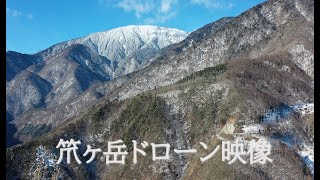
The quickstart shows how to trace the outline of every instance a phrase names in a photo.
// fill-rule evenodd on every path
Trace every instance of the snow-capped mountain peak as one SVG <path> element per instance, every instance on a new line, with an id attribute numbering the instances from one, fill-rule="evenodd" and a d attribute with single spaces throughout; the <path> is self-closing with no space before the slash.
<path id="1" fill-rule="evenodd" d="M 73 44 L 82 44 L 87 46 L 91 49 L 96 52 L 100 55 L 104 56 L 113 61 L 119 62 L 138 50 L 146 48 L 152 48 L 156 51 L 164 47 L 174 43 L 177 43 L 185 39 L 188 33 L 177 29 L 164 27 L 160 27 L 152 25 L 131 25 L 117 28 L 102 32 L 93 33 L 87 36 L 57 44 L 41 52 L 40 53 L 44 56 L 51 56 L 55 54 L 60 52 Z"/>

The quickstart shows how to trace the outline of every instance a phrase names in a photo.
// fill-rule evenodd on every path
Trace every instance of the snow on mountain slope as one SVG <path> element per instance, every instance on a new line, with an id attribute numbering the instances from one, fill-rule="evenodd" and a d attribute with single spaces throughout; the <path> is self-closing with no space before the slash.
<path id="1" fill-rule="evenodd" d="M 100 55 L 104 56 L 116 62 L 118 62 L 139 50 L 147 48 L 152 48 L 158 50 L 173 43 L 177 43 L 185 39 L 188 33 L 177 29 L 147 25 L 141 26 L 131 25 L 113 29 L 108 31 L 100 32 L 91 34 L 85 37 L 64 42 L 53 46 L 39 53 L 44 56 L 51 56 L 74 44 L 83 44 L 87 46 L 91 49 L 96 52 Z"/>
<path id="2" fill-rule="evenodd" d="M 90 47 L 101 55 L 108 57 L 108 58 L 116 61 L 125 58 L 129 54 L 133 53 L 138 49 L 142 49 L 150 44 L 154 46 L 155 49 L 162 48 L 171 44 L 179 42 L 185 38 L 187 34 L 186 32 L 176 29 L 162 27 L 152 26 L 135 26 L 127 26 L 114 29 L 105 32 L 97 33 L 92 34 L 84 38 L 79 39 L 69 42 L 72 43 L 79 43 L 84 44 Z"/>
<path id="3" fill-rule="evenodd" d="M 171 44 L 177 43 L 185 39 L 188 33 L 177 29 L 147 25 L 141 26 L 131 25 L 113 29 L 108 31 L 95 33 L 89 35 L 82 38 L 72 40 L 60 43 L 40 52 L 43 57 L 49 57 L 54 55 L 62 51 L 68 47 L 74 44 L 81 44 L 85 45 L 100 55 L 104 56 L 113 61 L 112 63 L 116 66 L 119 62 L 124 65 L 118 69 L 131 69 L 126 73 L 116 73 L 121 75 L 129 73 L 136 70 L 140 64 L 151 59 L 160 49 L 165 47 Z M 126 58 L 130 58 L 130 63 L 124 63 Z M 132 65 L 137 64 L 139 65 Z"/>

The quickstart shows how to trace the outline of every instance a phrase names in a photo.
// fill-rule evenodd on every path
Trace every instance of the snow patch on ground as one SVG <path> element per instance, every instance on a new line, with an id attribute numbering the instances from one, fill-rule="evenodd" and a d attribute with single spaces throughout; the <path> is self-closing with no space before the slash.
<path id="1" fill-rule="evenodd" d="M 279 123 L 282 119 L 288 117 L 289 114 L 293 112 L 297 112 L 303 116 L 307 114 L 315 113 L 314 112 L 314 103 L 310 103 L 298 102 L 294 104 L 294 105 L 281 107 L 276 109 L 271 112 L 267 113 L 263 120 L 264 123 L 269 124 Z M 303 160 L 305 164 L 310 170 L 313 175 L 314 173 L 314 149 L 312 144 L 312 146 L 308 145 L 304 142 L 298 142 L 299 148 L 297 152 Z M 293 147 L 297 140 L 296 137 L 293 136 L 289 134 L 286 134 L 279 137 L 273 137 L 276 139 L 290 147 Z M 253 132 L 257 129 L 255 125 L 250 125 L 243 128 L 243 131 L 248 133 Z"/>
<path id="2" fill-rule="evenodd" d="M 262 118 L 262 122 L 266 123 L 267 124 L 272 124 L 276 123 L 280 120 L 285 118 L 288 117 L 291 112 L 293 112 L 293 108 L 292 108 L 289 106 L 282 106 L 278 108 L 277 108 L 270 112 L 267 112 L 263 119 Z"/>
<path id="3" fill-rule="evenodd" d="M 305 115 L 314 113 L 314 103 L 302 102 L 297 102 L 292 105 L 286 106 L 282 106 L 272 110 L 272 111 L 266 113 L 262 120 L 262 124 L 254 124 L 246 125 L 242 126 L 242 133 L 233 134 L 240 137 L 247 135 L 257 135 L 264 130 L 263 124 L 269 124 L 280 126 L 291 126 L 291 121 L 285 121 L 288 116 L 292 113 L 296 112 L 303 116 Z M 271 139 L 282 142 L 288 146 L 288 147 L 295 148 L 297 152 L 304 162 L 306 166 L 310 169 L 311 173 L 314 174 L 314 152 L 313 143 L 311 146 L 298 137 L 291 134 L 283 134 L 281 135 L 274 135 Z M 241 143 L 248 144 L 243 139 Z M 297 143 L 298 148 L 293 146 Z"/>
<path id="4" fill-rule="evenodd" d="M 297 45 L 290 49 L 289 52 L 293 57 L 293 61 L 312 78 L 314 77 L 314 54 L 311 49 L 306 49 L 303 44 L 297 44 Z"/>
<path id="5" fill-rule="evenodd" d="M 297 2 L 296 0 L 295 5 L 296 9 L 305 17 L 307 21 L 312 21 L 314 19 L 312 15 L 311 14 L 309 15 L 307 11 L 303 7 L 298 0 Z"/>
<path id="6" fill-rule="evenodd" d="M 252 124 L 250 125 L 244 125 L 242 128 L 243 133 L 248 134 L 257 134 L 264 131 L 264 127 L 260 124 Z"/>
<path id="7" fill-rule="evenodd" d="M 274 139 L 279 141 L 285 144 L 289 147 L 291 148 L 295 148 L 297 153 L 302 159 L 307 167 L 308 167 L 312 174 L 313 176 L 314 172 L 314 150 L 313 145 L 308 145 L 304 142 L 297 142 L 297 140 L 293 135 L 289 134 L 284 134 L 286 135 L 282 135 L 279 137 L 273 137 Z M 297 150 L 293 145 L 297 143 L 298 143 L 299 148 Z"/>
<path id="8" fill-rule="evenodd" d="M 309 146 L 305 146 L 302 150 L 297 153 L 302 157 L 304 162 L 309 168 L 312 174 L 314 174 L 314 154 L 313 147 Z"/>
<path id="9" fill-rule="evenodd" d="M 314 103 L 304 103 L 300 102 L 295 105 L 291 107 L 297 112 L 301 113 L 303 115 L 310 114 L 314 113 Z"/>
<path id="10" fill-rule="evenodd" d="M 37 148 L 36 155 L 36 160 L 42 160 L 44 161 L 46 166 L 48 167 L 52 167 L 56 165 L 54 164 L 56 164 L 54 159 L 55 157 L 55 155 L 51 153 L 49 154 L 46 153 L 44 147 L 45 146 L 40 146 Z"/>
<path id="11" fill-rule="evenodd" d="M 297 112 L 303 116 L 303 115 L 310 114 L 314 113 L 314 103 L 308 103 L 298 102 L 294 104 L 289 106 L 282 106 L 273 110 L 269 112 L 267 112 L 262 121 L 267 124 L 271 124 L 276 123 L 282 119 L 283 119 L 289 116 L 289 114 L 293 112 Z"/>
<path id="12" fill-rule="evenodd" d="M 40 145 L 36 150 L 35 161 L 33 162 L 29 172 L 30 177 L 39 167 L 42 172 L 45 169 L 49 170 L 52 174 L 56 166 L 56 155 L 55 155 L 52 153 L 47 152 L 44 146 Z"/>
<path id="13" fill-rule="evenodd" d="M 263 61 L 264 64 L 272 67 L 278 70 L 279 71 L 285 71 L 289 72 L 290 71 L 290 67 L 289 67 L 285 65 L 283 65 L 279 66 L 269 61 Z"/>

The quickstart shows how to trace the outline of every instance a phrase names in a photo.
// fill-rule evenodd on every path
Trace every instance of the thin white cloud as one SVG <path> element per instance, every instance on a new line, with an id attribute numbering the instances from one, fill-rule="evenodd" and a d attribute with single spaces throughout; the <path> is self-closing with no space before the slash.
<path id="1" fill-rule="evenodd" d="M 164 23 L 176 16 L 177 12 L 171 12 L 171 13 L 163 15 L 159 14 L 157 14 L 153 17 L 149 18 L 146 18 L 144 21 L 145 24 L 153 24 Z"/>
<path id="2" fill-rule="evenodd" d="M 33 15 L 31 14 L 27 14 L 26 17 L 31 20 L 32 18 L 33 20 Z"/>
<path id="3" fill-rule="evenodd" d="M 136 17 L 139 18 L 140 18 L 142 14 L 145 14 L 149 12 L 154 8 L 154 4 L 152 0 L 143 1 L 129 0 L 123 0 L 117 3 L 118 8 L 119 7 L 128 12 L 134 11 Z"/>
<path id="4" fill-rule="evenodd" d="M 106 6 L 115 8 L 119 8 L 126 12 L 132 13 L 136 18 L 141 20 L 145 24 L 162 24 L 177 16 L 178 13 L 181 8 L 181 3 L 186 3 L 181 0 L 98 0 L 100 4 L 106 5 Z M 226 0 L 189 0 L 189 5 L 196 5 L 203 6 L 209 9 L 220 9 L 231 8 L 235 5 Z"/>
<path id="5" fill-rule="evenodd" d="M 160 10 L 162 13 L 166 13 L 170 11 L 173 5 L 177 3 L 177 1 L 175 0 L 162 0 L 161 3 Z"/>
<path id="6" fill-rule="evenodd" d="M 122 0 L 118 1 L 114 0 L 98 0 L 99 3 L 102 4 L 115 8 L 119 8 L 126 12 L 130 12 L 133 13 L 136 18 L 140 19 L 146 24 L 155 24 L 164 23 L 175 17 L 178 11 L 178 0 Z"/>
<path id="7" fill-rule="evenodd" d="M 234 5 L 233 3 L 225 1 L 226 0 L 191 0 L 191 3 L 194 4 L 200 5 L 206 7 L 208 9 L 228 9 L 233 7 Z"/>
<path id="8" fill-rule="evenodd" d="M 19 17 L 23 16 L 21 17 L 26 17 L 26 18 L 31 20 L 32 18 L 33 20 L 33 15 L 31 14 L 26 14 L 16 9 L 12 9 L 7 7 L 6 10 L 6 15 L 8 16 L 15 17 Z"/>
<path id="9" fill-rule="evenodd" d="M 7 8 L 6 9 L 6 14 L 9 16 L 18 17 L 16 16 L 21 16 L 22 14 L 23 13 L 15 9 Z"/>

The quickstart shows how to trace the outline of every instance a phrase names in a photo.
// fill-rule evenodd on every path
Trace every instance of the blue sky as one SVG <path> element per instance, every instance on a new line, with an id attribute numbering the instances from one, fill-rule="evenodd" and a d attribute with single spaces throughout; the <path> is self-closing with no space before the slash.
<path id="1" fill-rule="evenodd" d="M 6 49 L 26 53 L 35 53 L 57 43 L 68 40 L 85 36 L 91 33 L 103 31 L 122 26 L 131 25 L 140 25 L 149 24 L 177 28 L 189 32 L 199 28 L 222 17 L 231 16 L 236 16 L 248 9 L 264 1 L 262 0 L 146 0 L 142 1 L 136 0 L 6 0 Z"/>

